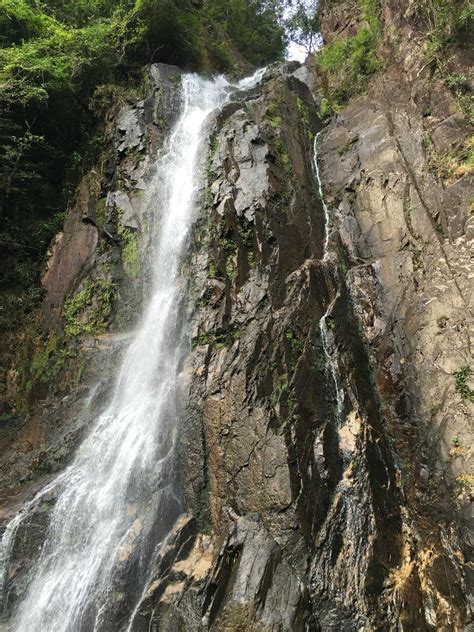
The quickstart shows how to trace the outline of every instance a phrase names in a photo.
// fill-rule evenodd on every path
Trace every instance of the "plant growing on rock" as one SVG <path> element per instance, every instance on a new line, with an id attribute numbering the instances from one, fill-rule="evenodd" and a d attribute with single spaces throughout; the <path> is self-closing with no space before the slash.
<path id="1" fill-rule="evenodd" d="M 61 342 L 55 333 L 50 333 L 46 339 L 39 341 L 39 346 L 32 360 L 30 369 L 32 380 L 41 382 L 44 384 L 52 383 L 57 377 L 61 371 L 67 359 L 75 356 L 75 349 L 68 347 L 63 347 Z"/>
<path id="2" fill-rule="evenodd" d="M 130 277 L 136 279 L 140 273 L 140 262 L 138 244 L 138 236 L 136 232 L 126 227 L 120 225 L 118 231 L 118 235 L 121 241 L 122 249 L 122 259 L 125 270 Z"/>
<path id="3" fill-rule="evenodd" d="M 322 70 L 328 78 L 330 84 L 334 86 L 329 100 L 338 106 L 346 102 L 350 96 L 365 89 L 369 77 L 382 67 L 383 63 L 376 53 L 378 34 L 369 28 L 364 27 L 359 30 L 357 34 L 337 41 L 333 44 L 323 48 L 318 57 L 318 61 Z"/>
<path id="4" fill-rule="evenodd" d="M 473 375 L 473 371 L 469 365 L 465 365 L 458 370 L 453 373 L 455 380 L 455 387 L 456 391 L 460 394 L 461 398 L 469 401 L 474 402 L 474 390 L 470 387 L 468 382 L 469 378 Z"/>
<path id="5" fill-rule="evenodd" d="M 105 330 L 109 322 L 116 296 L 116 287 L 112 282 L 105 279 L 98 279 L 88 281 L 84 288 L 66 301 L 63 310 L 63 315 L 65 322 L 65 332 L 68 337 L 75 337 L 85 334 L 95 334 L 100 333 Z"/>

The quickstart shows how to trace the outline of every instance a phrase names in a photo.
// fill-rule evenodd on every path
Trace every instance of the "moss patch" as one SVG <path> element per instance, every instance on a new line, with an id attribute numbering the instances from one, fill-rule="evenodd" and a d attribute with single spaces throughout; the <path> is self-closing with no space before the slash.
<path id="1" fill-rule="evenodd" d="M 468 383 L 469 378 L 473 375 L 473 371 L 469 365 L 465 365 L 458 370 L 453 373 L 455 380 L 455 389 L 460 395 L 462 399 L 474 402 L 474 389 L 471 388 Z"/>
<path id="2" fill-rule="evenodd" d="M 76 353 L 74 349 L 62 347 L 60 341 L 55 333 L 50 333 L 45 341 L 41 343 L 35 354 L 31 363 L 31 377 L 34 382 L 38 381 L 44 384 L 48 384 L 54 381 L 62 370 L 67 359 L 75 357 Z M 29 388 L 25 390 L 31 390 L 32 383 Z"/>
<path id="3" fill-rule="evenodd" d="M 118 230 L 118 234 L 121 241 L 121 255 L 124 269 L 128 276 L 134 279 L 139 277 L 141 268 L 140 263 L 138 243 L 138 235 L 136 231 L 133 231 L 128 228 L 120 226 Z"/>
<path id="4" fill-rule="evenodd" d="M 90 334 L 99 333 L 105 330 L 109 323 L 116 297 L 116 287 L 112 282 L 104 279 L 97 279 L 88 281 L 83 289 L 65 302 L 63 310 L 63 315 L 65 322 L 65 332 L 68 337 L 75 337 L 84 334 Z"/>

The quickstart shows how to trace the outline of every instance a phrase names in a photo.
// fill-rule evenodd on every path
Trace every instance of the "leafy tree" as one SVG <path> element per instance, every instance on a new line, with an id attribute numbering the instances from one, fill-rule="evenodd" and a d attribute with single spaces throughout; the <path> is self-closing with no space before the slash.
<path id="1" fill-rule="evenodd" d="M 213 25 L 214 33 L 224 32 L 247 60 L 256 65 L 260 66 L 282 57 L 286 43 L 286 34 L 282 22 L 283 3 L 273 0 L 208 0 L 204 5 L 204 9 L 208 22 Z"/>
<path id="2" fill-rule="evenodd" d="M 318 3 L 317 0 L 289 0 L 288 5 L 285 22 L 285 27 L 287 31 L 289 39 L 304 49 L 307 54 L 311 53 L 320 42 L 320 35 L 319 37 L 320 26 L 317 8 Z"/>
<path id="3" fill-rule="evenodd" d="M 106 93 L 125 94 L 141 83 L 143 66 L 151 62 L 165 62 L 200 71 L 236 71 L 236 51 L 251 64 L 261 65 L 282 57 L 285 46 L 285 36 L 280 17 L 282 3 L 275 0 L 0 0 L 0 220 L 0 243 L 2 255 L 0 270 L 0 293 L 15 292 L 21 287 L 33 298 L 39 294 L 33 290 L 48 242 L 58 226 L 62 211 L 91 155 L 91 146 L 104 109 L 96 106 L 98 95 Z M 30 306 L 30 301 L 18 301 L 23 306 Z"/>
<path id="4" fill-rule="evenodd" d="M 40 37 L 46 34 L 51 22 L 50 18 L 45 14 L 36 10 L 34 6 L 26 0 L 0 0 L 0 47 L 5 47 L 21 43 L 35 37 Z"/>
<path id="5" fill-rule="evenodd" d="M 0 134 L 1 145 L 0 154 L 0 221 L 3 217 L 4 209 L 8 206 L 9 198 L 14 194 L 23 197 L 28 194 L 32 181 L 40 178 L 37 166 L 30 158 L 38 146 L 44 145 L 44 137 L 35 135 L 28 131 L 16 137 L 13 132 L 19 131 L 17 126 L 16 130 L 10 125 L 9 133 Z"/>

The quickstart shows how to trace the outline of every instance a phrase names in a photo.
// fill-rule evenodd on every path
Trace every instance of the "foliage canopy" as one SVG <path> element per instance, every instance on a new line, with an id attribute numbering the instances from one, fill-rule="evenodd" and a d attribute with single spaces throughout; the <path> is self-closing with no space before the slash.
<path id="1" fill-rule="evenodd" d="M 285 49 L 285 37 L 277 8 L 279 3 L 273 0 L 0 0 L 0 245 L 3 255 L 0 277 L 0 291 L 3 295 L 11 289 L 17 290 L 24 286 L 33 300 L 37 299 L 36 279 L 45 250 L 53 232 L 61 223 L 61 213 L 90 157 L 97 158 L 96 152 L 91 148 L 103 111 L 97 107 L 98 97 L 106 93 L 124 94 L 141 84 L 143 66 L 152 62 L 165 62 L 200 71 L 239 72 L 235 58 L 257 67 L 282 57 Z M 12 305 L 0 305 L 0 311 L 11 310 Z"/>
<path id="2" fill-rule="evenodd" d="M 320 27 L 318 11 L 318 0 L 288 0 L 285 24 L 289 39 L 298 45 L 308 54 L 312 52 L 320 43 L 320 34 L 319 36 Z"/>

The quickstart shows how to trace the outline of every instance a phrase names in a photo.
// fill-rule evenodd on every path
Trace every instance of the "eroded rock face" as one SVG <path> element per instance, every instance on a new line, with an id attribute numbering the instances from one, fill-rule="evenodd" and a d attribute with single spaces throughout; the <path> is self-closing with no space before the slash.
<path id="1" fill-rule="evenodd" d="M 283 71 L 240 108 L 230 107 L 219 118 L 209 166 L 208 217 L 198 227 L 191 265 L 196 306 L 192 322 L 193 351 L 186 366 L 189 390 L 182 398 L 190 403 L 183 416 L 181 447 L 184 488 L 199 531 L 209 532 L 218 555 L 209 559 L 205 579 L 187 579 L 175 594 L 155 599 L 160 612 L 178 611 L 181 598 L 195 603 L 192 616 L 186 606 L 178 629 L 253 630 L 463 630 L 468 624 L 465 534 L 446 478 L 448 465 L 456 477 L 455 459 L 443 460 L 443 448 L 433 431 L 437 423 L 421 404 L 443 388 L 433 380 L 433 364 L 450 355 L 452 364 L 439 372 L 439 379 L 451 375 L 443 403 L 467 421 L 468 404 L 456 393 L 452 371 L 467 360 L 455 350 L 463 343 L 467 288 L 467 250 L 462 207 L 452 205 L 445 222 L 454 230 L 452 246 L 434 226 L 453 194 L 430 175 L 420 138 L 412 132 L 421 118 L 417 111 L 401 113 L 409 99 L 399 84 L 392 86 L 399 99 L 383 106 L 369 97 L 350 106 L 319 138 L 323 183 L 335 226 L 328 263 L 322 262 L 324 237 L 323 214 L 311 165 L 311 137 L 317 126 L 311 97 L 299 80 Z M 339 382 L 344 391 L 344 412 L 337 418 L 334 387 L 323 350 L 319 321 L 330 305 L 331 355 L 336 359 Z M 432 310 L 439 308 L 461 318 L 447 341 L 433 335 L 441 329 Z M 425 268 L 419 267 L 415 235 L 423 235 Z M 462 180 L 453 185 L 460 205 L 467 198 Z M 445 439 L 467 427 L 453 418 Z M 147 620 L 164 630 L 167 614 Z M 268 605 L 280 603 L 282 593 L 289 595 L 284 608 Z"/>
<path id="2" fill-rule="evenodd" d="M 383 319 L 374 317 L 363 323 L 365 294 L 357 298 L 334 256 L 324 263 L 324 216 L 311 162 L 313 133 L 317 128 L 313 102 L 307 88 L 289 72 L 280 71 L 241 107 L 231 105 L 218 117 L 209 166 L 208 210 L 196 229 L 194 252 L 191 258 L 193 307 L 191 336 L 194 349 L 184 369 L 188 377 L 181 440 L 184 488 L 197 531 L 210 533 L 214 555 L 208 555 L 204 574 L 198 580 L 169 569 L 170 591 L 148 596 L 140 614 L 149 624 L 165 630 L 172 620 L 178 629 L 248 630 L 430 629 L 426 619 L 442 604 L 446 625 L 461 626 L 466 617 L 462 589 L 452 601 L 439 588 L 440 577 L 432 570 L 435 560 L 451 562 L 432 550 L 426 552 L 422 575 L 413 559 L 418 546 L 393 438 L 386 411 L 366 349 L 367 337 L 379 335 Z M 343 416 L 336 415 L 334 384 L 325 357 L 319 324 L 329 305 L 334 356 L 338 358 L 339 380 L 345 391 Z M 463 579 L 458 565 L 452 566 L 452 578 L 459 588 Z"/>
<path id="3" fill-rule="evenodd" d="M 470 619 L 466 613 L 464 592 L 469 582 L 472 560 L 472 450 L 472 401 L 460 392 L 456 374 L 472 362 L 472 239 L 469 216 L 472 175 L 460 169 L 458 174 L 444 181 L 430 167 L 429 134 L 440 152 L 465 141 L 467 122 L 460 113 L 453 113 L 453 99 L 446 87 L 417 72 L 410 57 L 404 69 L 392 67 L 374 83 L 367 97 L 356 99 L 330 124 L 321 139 L 320 161 L 326 198 L 333 211 L 348 270 L 345 279 L 374 368 L 373 374 L 383 401 L 386 431 L 393 438 L 407 511 L 412 513 L 411 522 L 417 544 L 405 553 L 404 571 L 396 577 L 399 595 L 413 595 L 417 584 L 422 615 L 409 623 L 407 611 L 400 612 L 401 629 L 463 629 Z"/>
<path id="4" fill-rule="evenodd" d="M 76 204 L 77 212 L 68 214 L 62 230 L 55 238 L 51 246 L 42 282 L 46 295 L 44 306 L 44 323 L 46 327 L 50 327 L 54 321 L 58 320 L 65 298 L 74 282 L 79 278 L 88 265 L 92 266 L 98 241 L 95 199 L 97 192 L 90 178 L 85 177 L 79 186 Z"/>
<path id="5" fill-rule="evenodd" d="M 175 524 L 159 553 L 140 554 L 129 542 L 122 555 L 150 576 L 147 588 L 140 598 L 130 573 L 130 586 L 121 585 L 115 616 L 124 616 L 138 598 L 131 630 L 247 632 L 464 630 L 468 626 L 466 542 L 467 491 L 458 491 L 458 514 L 451 488 L 467 468 L 469 402 L 460 398 L 452 373 L 468 362 L 468 254 L 472 228 L 466 219 L 467 183 L 463 177 L 445 187 L 429 170 L 422 140 L 423 118 L 410 93 L 418 89 L 397 71 L 384 75 L 384 84 L 352 104 L 323 130 L 318 143 L 321 178 L 332 221 L 330 253 L 325 250 L 326 225 L 312 162 L 314 135 L 321 127 L 311 89 L 319 83 L 310 70 L 283 65 L 269 69 L 261 86 L 217 114 L 213 122 L 205 190 L 188 261 L 189 355 L 184 366 L 179 454 L 185 513 Z M 133 234 L 140 256 L 146 257 L 148 242 L 142 197 L 164 115 L 171 122 L 176 103 L 176 68 L 152 67 L 155 89 L 149 99 L 132 101 L 118 116 L 113 137 L 114 151 L 106 167 L 107 186 L 98 191 L 85 187 L 69 221 L 80 224 L 70 250 L 59 240 L 50 263 L 47 317 L 54 320 L 73 284 L 73 297 L 90 279 L 105 278 L 118 286 L 118 305 L 108 326 L 113 333 L 81 336 L 82 348 L 90 351 L 91 367 L 107 372 L 104 357 L 112 365 L 127 337 L 122 333 L 138 313 L 146 275 L 121 256 L 120 239 Z M 64 461 L 81 433 L 80 421 L 65 429 L 60 415 L 78 410 L 79 393 L 41 415 L 38 427 L 28 429 L 38 450 L 70 443 Z M 440 147 L 453 142 L 458 123 L 448 112 L 432 133 Z M 32 551 L 15 550 L 20 577 Z M 21 458 L 17 471 L 29 470 L 31 457 Z M 336 389 L 342 393 L 342 407 L 338 411 Z M 329 365 L 332 358 L 336 371 L 336 384 Z M 23 588 L 19 579 L 11 598 Z M 137 522 L 137 530 L 154 528 Z"/>

